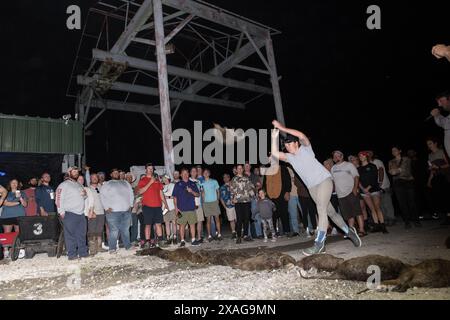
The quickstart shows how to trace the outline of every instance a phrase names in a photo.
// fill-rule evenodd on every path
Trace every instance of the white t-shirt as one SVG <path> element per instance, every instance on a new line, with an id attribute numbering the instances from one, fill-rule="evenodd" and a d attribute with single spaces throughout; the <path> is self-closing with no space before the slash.
<path id="1" fill-rule="evenodd" d="M 307 146 L 301 145 L 297 153 L 295 154 L 286 153 L 286 157 L 288 162 L 289 162 L 305 184 L 308 189 L 309 189 L 318 185 L 327 179 L 332 177 L 330 173 L 316 158 L 311 145 Z"/>
<path id="2" fill-rule="evenodd" d="M 338 198 L 344 198 L 348 196 L 352 192 L 354 185 L 354 178 L 359 176 L 357 169 L 352 163 L 345 161 L 339 164 L 336 164 L 332 167 L 331 172 L 334 182 L 336 191 Z"/>
<path id="3" fill-rule="evenodd" d="M 170 183 L 166 185 L 164 185 L 163 190 L 163 192 L 164 196 L 168 197 L 172 197 L 173 190 L 175 185 L 174 183 Z M 166 203 L 167 201 L 168 208 L 170 211 L 175 209 L 174 203 L 174 199 L 172 198 L 166 198 Z"/>
<path id="4" fill-rule="evenodd" d="M 381 186 L 379 186 L 383 189 L 391 188 L 390 187 L 390 182 L 384 165 L 382 161 L 378 159 L 376 159 L 371 162 L 376 165 L 377 169 L 383 168 L 384 174 L 383 182 Z"/>

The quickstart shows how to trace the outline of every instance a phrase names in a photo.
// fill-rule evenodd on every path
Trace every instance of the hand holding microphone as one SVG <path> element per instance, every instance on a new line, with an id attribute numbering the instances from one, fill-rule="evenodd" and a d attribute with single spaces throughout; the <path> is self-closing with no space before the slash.
<path id="1" fill-rule="evenodd" d="M 440 110 L 439 108 L 435 108 L 431 111 L 430 116 L 429 116 L 424 120 L 427 121 L 441 114 Z"/>

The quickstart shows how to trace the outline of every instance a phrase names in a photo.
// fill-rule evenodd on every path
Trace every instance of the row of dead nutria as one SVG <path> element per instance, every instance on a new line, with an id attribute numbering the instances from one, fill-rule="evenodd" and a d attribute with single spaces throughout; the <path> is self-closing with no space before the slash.
<path id="1" fill-rule="evenodd" d="M 367 281 L 371 273 L 367 271 L 370 266 L 376 266 L 380 269 L 381 286 L 393 287 L 393 291 L 403 292 L 412 287 L 424 287 L 437 288 L 450 286 L 450 261 L 441 259 L 426 260 L 414 266 L 406 264 L 397 259 L 379 255 L 369 255 L 346 260 L 327 254 L 319 254 L 303 258 L 297 262 L 290 256 L 276 251 L 260 250 L 255 253 L 251 253 L 241 250 L 201 250 L 193 252 L 186 248 L 179 248 L 175 250 L 163 250 L 159 248 L 139 250 L 136 255 L 148 255 L 157 256 L 163 259 L 175 262 L 187 262 L 195 264 L 207 264 L 228 266 L 249 271 L 273 270 L 296 265 L 300 268 L 300 273 L 303 278 L 311 279 L 315 278 L 328 279 L 337 279 L 359 281 Z"/>

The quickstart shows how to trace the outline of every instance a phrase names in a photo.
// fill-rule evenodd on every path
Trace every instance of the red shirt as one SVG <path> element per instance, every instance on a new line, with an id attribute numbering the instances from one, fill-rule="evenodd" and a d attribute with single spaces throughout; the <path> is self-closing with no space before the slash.
<path id="1" fill-rule="evenodd" d="M 147 190 L 144 194 L 143 192 L 142 204 L 143 206 L 152 207 L 161 207 L 162 205 L 161 195 L 161 190 L 163 190 L 163 184 L 157 180 L 147 189 Z M 138 189 L 142 189 L 144 187 L 150 182 L 150 178 L 146 177 L 144 177 L 139 181 L 138 185 Z"/>
<path id="2" fill-rule="evenodd" d="M 35 188 L 29 188 L 23 191 L 26 195 L 28 204 L 26 208 L 25 207 L 26 216 L 36 216 L 37 214 L 37 204 L 35 198 Z"/>

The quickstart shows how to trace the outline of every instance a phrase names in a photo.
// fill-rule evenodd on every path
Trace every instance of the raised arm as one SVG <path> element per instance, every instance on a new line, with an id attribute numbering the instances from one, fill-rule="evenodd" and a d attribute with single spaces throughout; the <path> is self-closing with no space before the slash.
<path id="1" fill-rule="evenodd" d="M 269 168 L 261 167 L 259 172 L 263 175 L 271 175 L 275 174 L 278 170 L 278 159 L 284 161 L 288 160 L 287 159 L 286 154 L 282 152 L 279 151 L 279 129 L 272 129 L 271 140 L 271 149 L 270 164 L 271 164 Z"/>
<path id="2" fill-rule="evenodd" d="M 277 120 L 273 120 L 272 124 L 275 125 L 273 126 L 283 132 L 290 134 L 299 138 L 301 144 L 305 146 L 309 146 L 310 144 L 310 142 L 306 135 L 300 131 L 293 129 L 288 128 L 284 126 L 279 122 Z"/>

